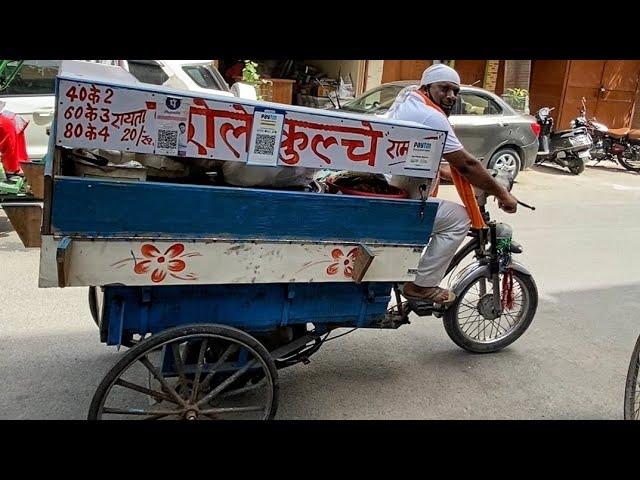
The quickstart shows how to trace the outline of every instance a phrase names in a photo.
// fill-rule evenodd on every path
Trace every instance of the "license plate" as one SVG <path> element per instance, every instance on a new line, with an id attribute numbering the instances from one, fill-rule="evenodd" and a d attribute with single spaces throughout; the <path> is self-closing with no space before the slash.
<path id="1" fill-rule="evenodd" d="M 579 151 L 578 156 L 580 158 L 591 158 L 590 152 L 587 150 L 585 150 L 580 152 Z"/>

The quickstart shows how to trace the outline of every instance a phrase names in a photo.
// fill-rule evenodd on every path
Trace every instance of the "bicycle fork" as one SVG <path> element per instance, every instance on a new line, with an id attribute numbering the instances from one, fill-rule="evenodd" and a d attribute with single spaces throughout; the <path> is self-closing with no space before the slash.
<path id="1" fill-rule="evenodd" d="M 488 315 L 488 310 L 491 310 L 491 316 L 500 316 L 502 313 L 502 306 L 500 284 L 500 262 L 498 248 L 498 244 L 496 222 L 492 221 L 487 223 L 488 229 L 483 229 L 478 231 L 479 239 L 479 246 L 476 255 L 483 262 L 488 265 L 490 277 L 488 279 L 492 285 L 492 291 L 490 303 L 488 300 L 487 293 L 487 280 L 481 280 L 479 283 L 479 296 L 481 300 L 482 310 L 484 315 Z M 486 250 L 486 246 L 490 241 L 490 248 L 488 253 Z M 489 304 L 491 305 L 488 309 Z"/>

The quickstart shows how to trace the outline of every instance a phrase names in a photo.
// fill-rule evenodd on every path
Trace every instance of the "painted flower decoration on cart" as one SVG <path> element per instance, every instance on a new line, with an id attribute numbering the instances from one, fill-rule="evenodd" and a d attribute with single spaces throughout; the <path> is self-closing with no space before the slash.
<path id="1" fill-rule="evenodd" d="M 132 257 L 121 260 L 111 265 L 118 268 L 122 267 L 128 262 L 134 260 L 134 272 L 139 275 L 145 275 L 151 272 L 151 280 L 155 283 L 160 283 L 166 278 L 167 274 L 174 278 L 181 280 L 196 280 L 197 276 L 192 273 L 183 273 L 187 267 L 186 258 L 202 255 L 196 252 L 185 253 L 185 246 L 181 243 L 176 243 L 167 248 L 163 253 L 153 244 L 146 243 L 141 246 L 141 252 L 142 258 L 136 257 L 131 250 Z"/>
<path id="2" fill-rule="evenodd" d="M 339 247 L 332 250 L 331 255 L 334 261 L 335 262 L 328 266 L 326 270 L 327 274 L 332 275 L 337 274 L 340 269 L 342 269 L 344 276 L 348 278 L 352 277 L 354 263 L 358 252 L 358 247 L 353 248 L 345 255 Z"/>

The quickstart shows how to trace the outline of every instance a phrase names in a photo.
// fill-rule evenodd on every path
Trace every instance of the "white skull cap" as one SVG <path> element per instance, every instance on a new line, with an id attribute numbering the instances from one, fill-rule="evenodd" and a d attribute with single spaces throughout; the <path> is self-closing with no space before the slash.
<path id="1" fill-rule="evenodd" d="M 423 73 L 421 80 L 421 85 L 427 85 L 438 82 L 450 82 L 460 86 L 460 78 L 457 72 L 452 68 L 444 64 L 434 64 L 427 68 Z"/>

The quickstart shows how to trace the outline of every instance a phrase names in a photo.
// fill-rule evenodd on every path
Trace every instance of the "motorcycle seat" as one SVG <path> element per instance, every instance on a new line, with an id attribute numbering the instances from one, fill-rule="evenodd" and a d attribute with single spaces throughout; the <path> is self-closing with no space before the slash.
<path id="1" fill-rule="evenodd" d="M 553 132 L 553 135 L 562 135 L 570 133 L 574 133 L 574 129 L 568 129 L 564 130 L 557 130 Z"/>
<path id="2" fill-rule="evenodd" d="M 619 139 L 625 137 L 630 132 L 630 128 L 621 128 L 619 129 L 609 129 L 607 133 L 608 133 L 608 135 L 614 138 L 618 138 Z"/>
<path id="3" fill-rule="evenodd" d="M 632 140 L 640 140 L 640 129 L 630 129 L 628 133 L 628 138 Z"/>

